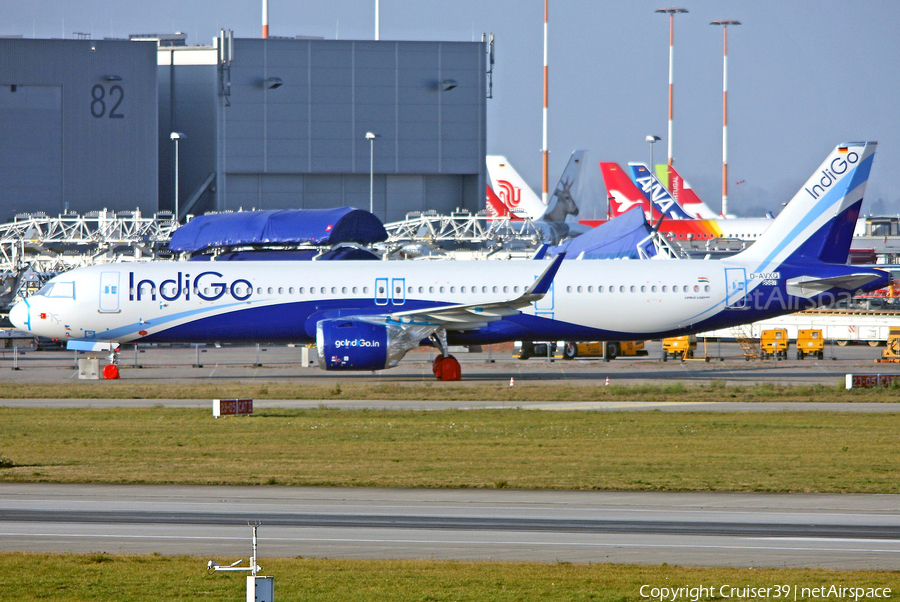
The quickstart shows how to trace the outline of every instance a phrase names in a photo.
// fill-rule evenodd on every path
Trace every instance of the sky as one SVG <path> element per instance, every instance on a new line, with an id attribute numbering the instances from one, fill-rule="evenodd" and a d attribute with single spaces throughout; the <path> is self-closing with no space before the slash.
<path id="1" fill-rule="evenodd" d="M 587 217 L 592 217 L 604 196 L 597 161 L 649 161 L 648 135 L 661 136 L 653 151 L 657 163 L 666 159 L 668 100 L 668 16 L 654 13 L 658 7 L 687 7 L 688 13 L 675 16 L 673 164 L 711 208 L 721 207 L 723 28 L 710 26 L 710 21 L 728 19 L 743 23 L 729 29 L 729 112 L 729 213 L 756 217 L 787 202 L 838 142 L 872 140 L 880 142 L 867 191 L 864 213 L 900 214 L 900 192 L 890 176 L 900 162 L 900 121 L 897 109 L 900 68 L 895 24 L 900 21 L 900 1 L 888 0 L 687 0 L 675 5 L 645 0 L 549 0 L 549 136 L 551 185 L 557 181 L 573 149 L 587 149 L 586 181 Z M 541 182 L 543 0 L 380 0 L 380 39 L 470 41 L 490 32 L 496 36 L 493 98 L 488 101 L 487 153 L 505 155 L 539 195 Z M 181 31 L 188 34 L 188 43 L 208 45 L 221 27 L 233 29 L 236 37 L 259 37 L 261 29 L 261 0 L 27 0 L 0 0 L 0 34 L 44 38 L 73 37 L 74 32 L 90 33 L 95 38 Z M 270 35 L 360 39 L 374 38 L 375 0 L 269 1 Z"/>

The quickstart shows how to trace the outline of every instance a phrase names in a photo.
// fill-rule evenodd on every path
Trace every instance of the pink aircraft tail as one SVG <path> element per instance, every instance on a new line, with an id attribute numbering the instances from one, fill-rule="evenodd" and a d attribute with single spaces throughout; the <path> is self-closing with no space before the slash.
<path id="1" fill-rule="evenodd" d="M 648 220 L 659 218 L 659 213 L 652 208 L 650 203 L 633 182 L 617 163 L 609 162 L 600 162 L 599 164 L 608 195 L 610 211 L 610 218 L 617 217 L 637 205 L 641 205 Z"/>
<path id="2" fill-rule="evenodd" d="M 692 217 L 702 219 L 716 219 L 721 216 L 714 211 L 703 202 L 692 189 L 691 187 L 676 170 L 673 166 L 668 166 L 669 189 L 674 199 L 682 209 Z"/>

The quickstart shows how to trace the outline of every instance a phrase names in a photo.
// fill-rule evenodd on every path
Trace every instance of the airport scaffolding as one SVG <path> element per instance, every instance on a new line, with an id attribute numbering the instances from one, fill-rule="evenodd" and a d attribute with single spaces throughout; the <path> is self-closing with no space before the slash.
<path id="1" fill-rule="evenodd" d="M 409 259 L 434 259 L 451 257 L 461 259 L 507 259 L 531 257 L 544 244 L 558 243 L 560 224 L 546 224 L 512 216 L 495 217 L 483 211 L 474 214 L 467 211 L 460 211 L 449 214 L 439 214 L 433 211 L 408 213 L 405 220 L 385 224 L 388 235 L 387 241 L 378 246 L 387 257 Z M 658 232 L 654 231 L 649 236 L 656 250 L 657 257 L 668 259 L 687 258 L 686 254 L 676 242 L 668 240 Z M 642 259 L 648 258 L 643 249 L 639 249 Z"/>
<path id="2" fill-rule="evenodd" d="M 45 281 L 57 274 L 83 266 L 126 261 L 151 261 L 169 257 L 167 246 L 172 233 L 178 226 L 170 212 L 157 213 L 152 217 L 145 217 L 137 210 L 114 212 L 105 210 L 90 212 L 84 215 L 68 213 L 52 217 L 42 213 L 16 215 L 13 221 L 0 225 L 0 311 L 4 311 L 18 298 L 25 297 L 39 289 Z"/>
<path id="3" fill-rule="evenodd" d="M 475 213 L 460 211 L 449 214 L 439 214 L 433 211 L 408 213 L 405 220 L 385 224 L 389 239 L 381 245 L 386 255 L 407 258 L 446 258 L 448 254 L 469 253 L 476 258 L 506 258 L 531 255 L 548 238 L 547 233 L 530 219 L 522 219 L 509 216 L 495 217 L 484 211 Z"/>

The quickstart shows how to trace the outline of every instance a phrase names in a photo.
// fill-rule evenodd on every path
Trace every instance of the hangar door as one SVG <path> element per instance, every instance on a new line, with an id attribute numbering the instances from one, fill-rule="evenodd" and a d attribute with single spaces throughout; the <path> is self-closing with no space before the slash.
<path id="1" fill-rule="evenodd" d="M 43 210 L 62 210 L 62 97 L 61 88 L 57 86 L 25 86 L 0 82 L 0 183 L 0 220 L 4 220 L 19 212 Z"/>

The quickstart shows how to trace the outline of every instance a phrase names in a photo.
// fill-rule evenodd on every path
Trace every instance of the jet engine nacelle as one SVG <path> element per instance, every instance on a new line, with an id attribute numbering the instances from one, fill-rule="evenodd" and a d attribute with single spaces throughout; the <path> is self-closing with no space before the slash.
<path id="1" fill-rule="evenodd" d="M 353 319 L 331 319 L 317 322 L 317 343 L 320 360 L 319 366 L 326 370 L 380 370 L 388 367 L 388 343 L 389 335 L 387 327 L 383 324 Z"/>
<path id="2" fill-rule="evenodd" d="M 316 339 L 320 360 L 318 366 L 324 370 L 379 370 L 396 366 L 408 351 L 418 346 L 437 330 L 433 325 L 389 323 L 378 319 L 353 317 L 342 319 L 328 319 L 319 321 L 316 326 Z"/>

